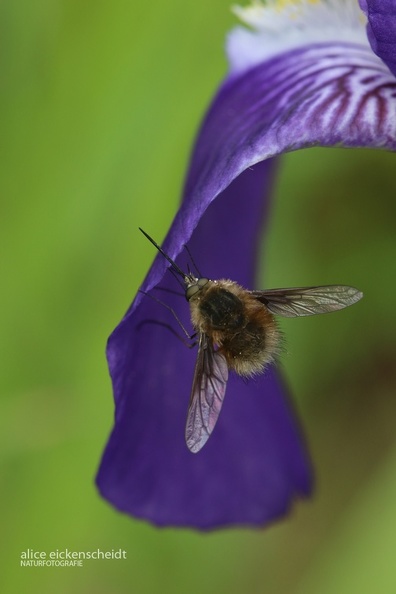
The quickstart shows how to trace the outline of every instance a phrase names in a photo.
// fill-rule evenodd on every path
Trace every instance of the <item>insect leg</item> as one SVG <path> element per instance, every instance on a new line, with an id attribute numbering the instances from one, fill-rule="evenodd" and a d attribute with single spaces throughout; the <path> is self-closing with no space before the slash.
<path id="1" fill-rule="evenodd" d="M 169 312 L 170 311 L 181 328 L 186 336 L 189 340 L 193 340 L 196 336 L 196 333 L 190 334 L 181 321 L 177 315 L 174 309 L 167 304 L 161 300 L 146 292 L 140 290 L 139 292 L 140 292 L 149 297 L 166 308 Z M 195 346 L 196 342 L 195 342 L 190 346 Z M 163 324 L 164 326 L 167 324 Z"/>

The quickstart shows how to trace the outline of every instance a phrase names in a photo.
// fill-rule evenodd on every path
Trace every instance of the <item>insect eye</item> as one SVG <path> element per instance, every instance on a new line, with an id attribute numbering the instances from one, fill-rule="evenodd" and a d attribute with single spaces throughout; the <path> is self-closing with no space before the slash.
<path id="1" fill-rule="evenodd" d="M 208 279 L 204 278 L 199 278 L 196 283 L 188 287 L 185 293 L 186 298 L 188 301 L 195 295 L 208 283 Z"/>
<path id="2" fill-rule="evenodd" d="M 194 284 L 187 288 L 186 292 L 185 293 L 186 299 L 189 300 L 195 295 L 199 292 L 200 288 L 199 288 L 198 284 Z"/>

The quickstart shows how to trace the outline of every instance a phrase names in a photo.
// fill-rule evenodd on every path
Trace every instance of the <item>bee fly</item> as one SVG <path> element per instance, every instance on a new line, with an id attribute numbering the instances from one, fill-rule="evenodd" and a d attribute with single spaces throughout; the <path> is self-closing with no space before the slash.
<path id="1" fill-rule="evenodd" d="M 353 287 L 337 285 L 251 291 L 230 280 L 213 280 L 203 277 L 197 278 L 190 271 L 187 275 L 178 266 L 147 233 L 140 229 L 147 238 L 171 264 L 171 269 L 182 278 L 185 286 L 185 296 L 190 306 L 191 321 L 198 341 L 198 350 L 186 422 L 185 437 L 188 448 L 195 454 L 203 447 L 214 429 L 224 400 L 229 370 L 233 370 L 240 376 L 249 377 L 262 372 L 278 353 L 280 341 L 280 334 L 273 314 L 286 317 L 300 317 L 336 311 L 352 305 L 362 298 L 363 293 Z"/>

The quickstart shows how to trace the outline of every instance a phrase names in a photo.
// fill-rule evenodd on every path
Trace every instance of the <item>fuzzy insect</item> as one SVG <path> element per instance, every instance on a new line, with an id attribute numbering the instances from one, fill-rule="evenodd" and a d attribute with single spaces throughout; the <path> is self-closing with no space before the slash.
<path id="1" fill-rule="evenodd" d="M 208 440 L 217 422 L 225 395 L 229 370 L 234 370 L 239 376 L 248 377 L 263 372 L 266 366 L 272 362 L 279 351 L 280 334 L 273 314 L 285 317 L 300 317 L 337 311 L 355 303 L 363 297 L 363 293 L 351 286 L 337 285 L 275 289 L 259 291 L 248 290 L 231 280 L 212 280 L 183 272 L 178 266 L 146 232 L 139 229 L 170 263 L 173 271 L 183 279 L 185 290 L 185 295 L 190 307 L 191 321 L 198 340 L 198 350 L 187 417 L 185 436 L 187 447 L 194 453 L 198 452 Z"/>

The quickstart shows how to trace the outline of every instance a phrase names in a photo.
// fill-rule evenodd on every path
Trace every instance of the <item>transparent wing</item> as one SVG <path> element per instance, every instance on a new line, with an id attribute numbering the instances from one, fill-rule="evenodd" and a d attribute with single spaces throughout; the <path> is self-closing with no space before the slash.
<path id="1" fill-rule="evenodd" d="M 228 367 L 225 357 L 219 352 L 214 350 L 212 341 L 204 334 L 200 334 L 199 346 L 186 424 L 185 437 L 188 448 L 194 453 L 198 452 L 205 444 L 212 432 L 217 421 L 223 403 L 228 377 Z"/>
<path id="2" fill-rule="evenodd" d="M 349 306 L 357 302 L 363 297 L 363 293 L 352 287 L 340 285 L 267 290 L 261 291 L 251 291 L 250 293 L 262 303 L 274 314 L 286 317 L 296 317 L 327 313 L 339 310 Z"/>

